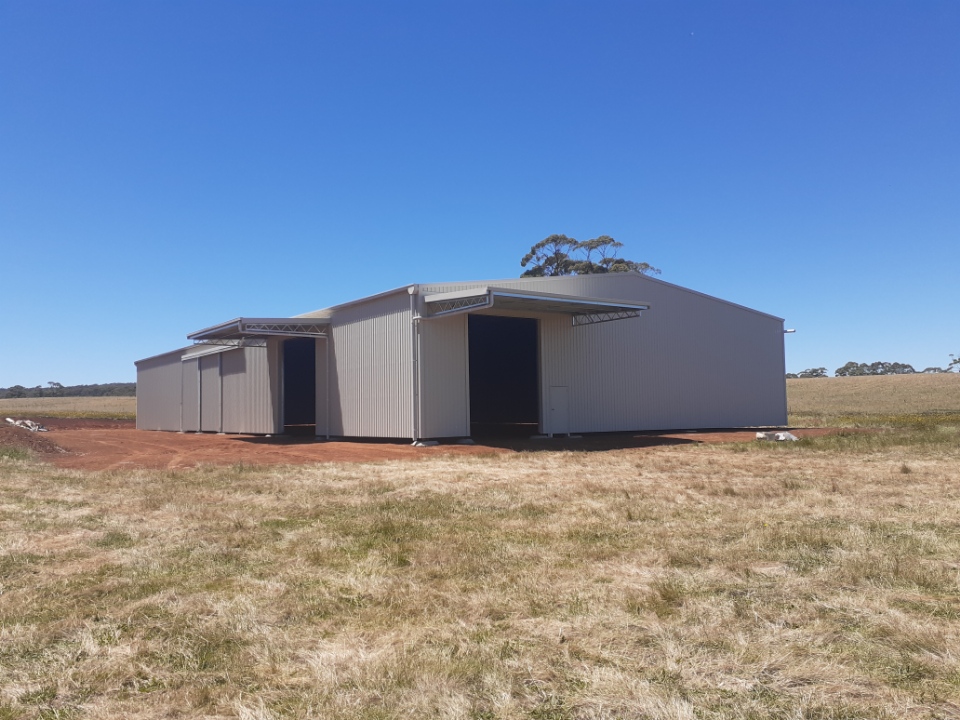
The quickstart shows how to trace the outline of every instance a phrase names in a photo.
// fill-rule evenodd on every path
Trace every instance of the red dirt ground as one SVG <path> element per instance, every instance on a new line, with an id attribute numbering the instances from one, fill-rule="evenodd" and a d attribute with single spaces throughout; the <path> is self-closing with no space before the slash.
<path id="1" fill-rule="evenodd" d="M 755 430 L 733 430 L 668 433 L 612 433 L 589 435 L 579 438 L 559 438 L 540 440 L 491 439 L 479 441 L 474 445 L 443 444 L 426 448 L 413 447 L 407 442 L 325 441 L 321 439 L 279 436 L 273 437 L 139 431 L 132 420 L 97 420 L 30 417 L 48 427 L 49 433 L 34 433 L 2 423 L 0 427 L 0 446 L 25 448 L 61 467 L 91 470 L 109 470 L 138 467 L 167 469 L 192 467 L 202 464 L 231 465 L 241 463 L 249 465 L 306 464 L 321 462 L 356 462 L 422 458 L 439 453 L 466 454 L 556 450 L 599 451 L 696 443 L 746 442 L 755 440 Z M 799 438 L 836 433 L 837 428 L 794 429 Z"/>

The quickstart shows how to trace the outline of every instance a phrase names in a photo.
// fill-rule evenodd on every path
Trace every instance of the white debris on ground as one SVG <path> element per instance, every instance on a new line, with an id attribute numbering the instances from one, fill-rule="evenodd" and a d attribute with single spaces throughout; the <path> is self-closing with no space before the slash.
<path id="1" fill-rule="evenodd" d="M 15 420 L 11 418 L 6 418 L 6 422 L 18 427 L 34 432 L 48 432 L 47 428 L 40 424 L 30 420 Z"/>
<path id="2" fill-rule="evenodd" d="M 756 440 L 788 441 L 796 441 L 801 439 L 789 432 L 756 432 Z"/>

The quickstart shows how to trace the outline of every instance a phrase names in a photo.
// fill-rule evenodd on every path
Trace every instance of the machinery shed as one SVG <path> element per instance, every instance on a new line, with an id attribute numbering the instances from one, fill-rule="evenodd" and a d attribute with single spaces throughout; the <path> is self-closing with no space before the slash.
<path id="1" fill-rule="evenodd" d="M 433 439 L 493 434 L 546 435 L 599 432 L 785 425 L 786 403 L 782 319 L 636 273 L 607 274 L 412 285 L 292 318 L 239 318 L 188 335 L 195 345 L 137 362 L 139 429 L 261 434 L 300 433 L 329 437 Z"/>

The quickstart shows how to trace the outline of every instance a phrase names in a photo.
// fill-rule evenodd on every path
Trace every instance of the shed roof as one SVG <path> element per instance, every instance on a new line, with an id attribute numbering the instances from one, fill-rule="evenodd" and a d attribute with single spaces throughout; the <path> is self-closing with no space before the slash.
<path id="1" fill-rule="evenodd" d="M 573 276 L 561 276 L 559 277 L 534 277 L 414 284 L 401 286 L 379 293 L 302 314 L 295 317 L 329 318 L 338 311 L 380 298 L 400 293 L 421 294 L 427 295 L 463 289 L 474 289 L 484 287 L 511 288 L 520 283 L 528 286 L 532 284 L 545 286 Z M 634 279 L 638 284 L 651 283 L 669 287 L 681 291 L 777 320 L 782 322 L 783 318 L 743 305 L 653 277 L 633 272 L 618 272 L 576 277 L 585 277 L 602 282 L 607 280 L 614 281 L 628 277 Z"/>

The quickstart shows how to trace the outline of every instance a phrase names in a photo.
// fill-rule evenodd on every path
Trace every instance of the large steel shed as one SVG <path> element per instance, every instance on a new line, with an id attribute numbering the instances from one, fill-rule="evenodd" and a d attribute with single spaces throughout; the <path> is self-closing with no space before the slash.
<path id="1" fill-rule="evenodd" d="M 467 437 L 485 432 L 518 431 L 544 435 L 610 431 L 775 426 L 787 423 L 782 319 L 637 273 L 608 274 L 411 285 L 292 318 L 239 318 L 188 335 L 195 345 L 138 362 L 138 427 L 145 429 L 266 434 L 307 431 L 318 436 L 422 439 Z"/>

